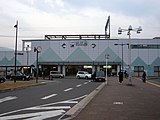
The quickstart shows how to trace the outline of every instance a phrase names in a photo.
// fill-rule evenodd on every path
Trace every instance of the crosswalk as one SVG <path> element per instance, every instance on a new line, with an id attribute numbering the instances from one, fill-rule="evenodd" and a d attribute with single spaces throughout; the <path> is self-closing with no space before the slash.
<path id="1" fill-rule="evenodd" d="M 0 103 L 12 100 L 17 99 L 17 97 L 15 96 L 8 96 L 6 97 L 5 97 L 1 99 L 0 98 Z"/>
<path id="2" fill-rule="evenodd" d="M 63 101 L 52 103 L 36 106 L 22 109 L 11 111 L 6 113 L 0 114 L 0 120 L 15 120 L 19 119 L 36 120 L 45 120 L 43 119 L 53 118 L 54 120 L 54 117 L 63 115 L 66 111 L 70 109 L 73 105 L 78 103 L 79 100 L 84 98 L 88 95 L 86 95 L 76 98 Z"/>
<path id="3" fill-rule="evenodd" d="M 0 120 L 15 120 L 19 119 L 36 120 L 41 120 L 48 119 L 50 118 L 54 120 L 54 119 L 58 117 L 60 118 L 62 116 L 70 109 L 82 99 L 86 97 L 88 95 L 84 95 L 77 98 L 67 100 L 58 102 L 50 103 L 42 105 L 30 107 L 29 108 L 25 108 L 11 111 L 3 113 L 0 114 Z M 76 88 L 82 87 L 82 86 L 87 84 L 92 81 L 88 81 L 81 84 L 76 85 L 73 87 L 69 87 L 64 89 L 63 92 L 68 92 L 74 90 Z M 3 104 L 1 103 L 9 101 L 14 100 L 19 98 L 15 96 L 9 96 L 0 99 L 0 104 Z M 41 100 L 46 100 L 56 96 L 60 94 L 57 93 L 53 93 L 42 97 Z"/>
<path id="4" fill-rule="evenodd" d="M 77 98 L 67 100 L 58 102 L 50 103 L 42 105 L 36 106 L 31 107 L 22 109 L 15 110 L 8 112 L 0 114 L 0 120 L 15 120 L 19 119 L 36 120 L 41 120 L 51 118 L 55 119 L 54 118 L 58 116 L 60 116 L 59 117 L 64 115 L 72 106 L 78 103 L 78 101 L 79 101 L 87 96 L 88 95 L 84 95 Z M 70 87 L 64 89 L 63 92 L 67 92 L 67 93 L 75 89 L 76 88 L 82 87 L 82 86 L 87 84 L 92 81 L 88 81 L 81 84 L 78 84 L 74 86 Z M 14 100 L 19 98 L 15 96 L 9 96 L 0 99 L 0 104 L 3 104 L 1 103 L 9 101 Z M 46 100 L 59 95 L 58 93 L 54 93 L 46 95 L 39 99 L 43 100 Z"/>

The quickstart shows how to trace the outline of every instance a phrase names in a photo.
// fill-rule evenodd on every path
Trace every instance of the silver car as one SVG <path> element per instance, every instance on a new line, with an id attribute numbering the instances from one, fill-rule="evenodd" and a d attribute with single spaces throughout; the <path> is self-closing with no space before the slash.
<path id="1" fill-rule="evenodd" d="M 58 71 L 50 71 L 50 77 L 49 75 L 50 79 L 57 78 L 64 78 L 64 75 Z"/>

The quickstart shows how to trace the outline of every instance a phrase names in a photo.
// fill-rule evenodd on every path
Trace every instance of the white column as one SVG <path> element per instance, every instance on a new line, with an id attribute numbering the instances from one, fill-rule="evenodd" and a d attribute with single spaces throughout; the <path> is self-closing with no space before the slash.
<path id="1" fill-rule="evenodd" d="M 118 72 L 120 72 L 120 65 L 117 65 L 117 75 L 118 77 Z"/>
<path id="2" fill-rule="evenodd" d="M 62 66 L 58 65 L 58 71 L 61 72 L 61 67 Z"/>
<path id="3" fill-rule="evenodd" d="M 95 66 L 93 64 L 92 69 L 92 73 L 95 72 Z"/>
<path id="4" fill-rule="evenodd" d="M 65 64 L 64 66 L 63 64 L 62 68 L 62 72 L 64 75 L 65 77 L 66 75 Z"/>
<path id="5" fill-rule="evenodd" d="M 98 65 L 97 67 L 97 71 L 100 71 L 100 66 Z"/>

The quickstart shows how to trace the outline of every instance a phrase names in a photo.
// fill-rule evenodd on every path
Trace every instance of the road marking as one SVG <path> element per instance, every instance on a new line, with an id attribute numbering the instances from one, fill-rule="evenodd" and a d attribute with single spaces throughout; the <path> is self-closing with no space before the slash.
<path id="1" fill-rule="evenodd" d="M 78 87 L 82 86 L 82 84 L 81 84 L 77 85 L 75 86 Z"/>
<path id="2" fill-rule="evenodd" d="M 59 110 L 66 109 L 70 109 L 72 107 L 68 106 L 60 106 L 46 107 L 39 106 L 37 107 L 33 107 L 25 109 L 26 110 L 56 110 L 61 109 Z"/>
<path id="3" fill-rule="evenodd" d="M 153 85 L 157 87 L 160 87 L 160 85 L 147 81 L 147 83 Z"/>
<path id="4" fill-rule="evenodd" d="M 5 120 L 9 120 L 20 119 L 27 118 L 27 120 L 42 120 L 53 117 L 61 115 L 66 112 L 63 110 L 57 110 L 55 111 L 47 111 L 43 112 L 29 113 L 28 115 L 28 113 L 16 115 L 12 115 L 8 116 L 0 117 L 0 119 Z"/>
<path id="5" fill-rule="evenodd" d="M 46 82 L 40 82 L 43 84 L 48 83 Z"/>
<path id="6" fill-rule="evenodd" d="M 9 96 L 1 99 L 0 98 L 0 103 L 11 100 L 16 99 L 18 98 L 15 96 Z"/>
<path id="7" fill-rule="evenodd" d="M 48 99 L 57 95 L 58 94 L 52 94 L 47 96 L 46 96 L 40 99 L 46 100 L 44 99 Z"/>
<path id="8" fill-rule="evenodd" d="M 88 95 L 85 95 L 77 98 L 76 98 L 63 101 L 52 103 L 36 106 L 22 109 L 12 111 L 0 114 L 0 120 L 12 120 L 17 119 L 34 120 L 44 120 L 50 118 L 57 117 L 55 116 L 65 115 L 65 112 L 72 107 L 70 105 L 66 106 L 61 105 L 63 104 L 65 105 L 68 104 L 77 104 L 78 102 L 78 100 L 82 99 Z M 60 105 L 58 105 L 59 103 Z"/>
<path id="9" fill-rule="evenodd" d="M 118 105 L 122 105 L 124 103 L 122 102 L 113 102 L 113 104 Z"/>
<path id="10" fill-rule="evenodd" d="M 74 88 L 69 88 L 67 89 L 63 90 L 66 92 L 72 90 Z"/>
<path id="11" fill-rule="evenodd" d="M 147 83 L 154 86 L 159 87 L 160 87 L 160 85 L 156 84 L 152 82 L 146 81 L 146 83 Z M 141 79 L 139 78 L 135 78 L 137 79 L 141 81 Z"/>
<path id="12" fill-rule="evenodd" d="M 86 84 L 88 84 L 88 82 L 83 83 Z"/>

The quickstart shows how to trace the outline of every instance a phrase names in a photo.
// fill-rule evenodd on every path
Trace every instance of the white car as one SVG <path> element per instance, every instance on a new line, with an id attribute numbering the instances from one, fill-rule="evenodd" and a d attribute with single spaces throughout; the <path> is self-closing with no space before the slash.
<path id="1" fill-rule="evenodd" d="M 83 71 L 78 71 L 76 77 L 77 78 L 79 79 L 82 78 L 88 79 L 91 78 L 91 74 L 87 73 L 89 72 Z"/>

